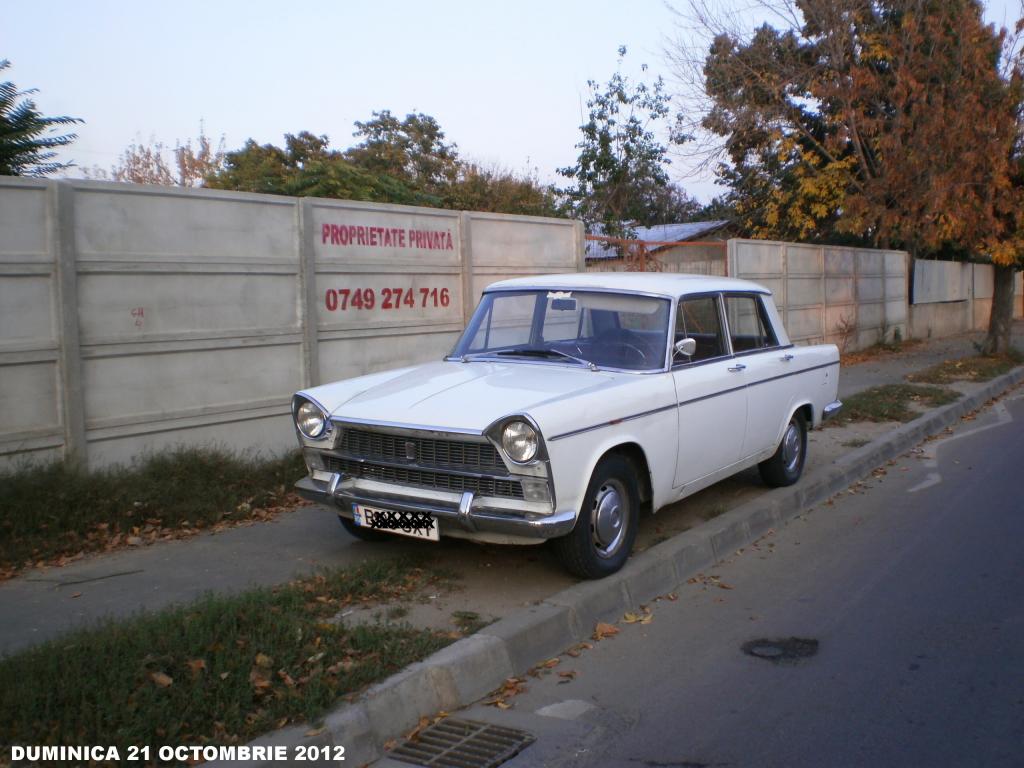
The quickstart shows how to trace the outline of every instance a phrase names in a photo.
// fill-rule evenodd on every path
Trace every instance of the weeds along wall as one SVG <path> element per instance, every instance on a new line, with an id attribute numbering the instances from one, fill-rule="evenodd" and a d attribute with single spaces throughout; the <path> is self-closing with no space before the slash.
<path id="1" fill-rule="evenodd" d="M 288 407 L 293 391 L 322 382 L 439 358 L 450 349 L 485 285 L 508 276 L 582 270 L 583 226 L 574 221 L 315 199 L 79 181 L 43 181 L 0 177 L 0 464 L 68 456 L 99 466 L 126 461 L 173 445 L 213 444 L 272 453 L 295 445 Z"/>

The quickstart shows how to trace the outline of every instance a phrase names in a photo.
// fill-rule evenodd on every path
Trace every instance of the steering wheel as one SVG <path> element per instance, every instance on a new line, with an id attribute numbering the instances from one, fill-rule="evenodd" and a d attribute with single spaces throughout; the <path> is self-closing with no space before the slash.
<path id="1" fill-rule="evenodd" d="M 638 367 L 645 367 L 647 364 L 647 354 L 638 346 L 629 342 L 623 341 L 611 341 L 605 343 L 609 347 L 622 349 L 629 353 L 625 357 L 632 355 L 638 363 Z M 630 367 L 627 364 L 620 367 Z"/>

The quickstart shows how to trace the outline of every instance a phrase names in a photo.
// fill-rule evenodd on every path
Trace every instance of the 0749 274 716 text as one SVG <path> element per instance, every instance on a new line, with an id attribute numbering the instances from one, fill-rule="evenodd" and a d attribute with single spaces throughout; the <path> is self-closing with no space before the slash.
<path id="1" fill-rule="evenodd" d="M 330 288 L 325 291 L 325 308 L 329 311 L 371 310 L 378 306 L 383 310 L 399 310 L 406 309 L 448 307 L 451 301 L 451 291 L 447 288 L 430 288 L 422 287 L 418 289 L 398 287 L 382 288 L 379 293 L 373 288 Z"/>

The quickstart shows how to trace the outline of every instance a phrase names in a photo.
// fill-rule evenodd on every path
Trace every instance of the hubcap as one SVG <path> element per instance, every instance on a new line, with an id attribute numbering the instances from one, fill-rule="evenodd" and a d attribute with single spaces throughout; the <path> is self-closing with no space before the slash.
<path id="1" fill-rule="evenodd" d="M 625 504 L 627 496 L 623 487 L 617 480 L 611 479 L 601 486 L 596 495 L 592 512 L 591 527 L 593 540 L 597 554 L 604 558 L 613 556 L 621 546 L 627 525 Z"/>
<path id="2" fill-rule="evenodd" d="M 794 472 L 798 466 L 802 449 L 800 431 L 796 423 L 791 422 L 788 426 L 785 434 L 783 438 L 783 461 L 785 468 L 788 473 Z"/>

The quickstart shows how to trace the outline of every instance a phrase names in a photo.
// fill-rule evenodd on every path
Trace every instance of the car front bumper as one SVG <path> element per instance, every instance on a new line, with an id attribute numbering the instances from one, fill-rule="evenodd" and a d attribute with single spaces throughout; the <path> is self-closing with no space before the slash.
<path id="1" fill-rule="evenodd" d="M 404 486 L 386 486 L 380 483 L 356 483 L 339 473 L 330 473 L 325 481 L 308 476 L 298 481 L 295 487 L 300 496 L 313 502 L 336 507 L 340 517 L 353 518 L 353 504 L 401 512 L 430 513 L 438 522 L 441 535 L 454 535 L 464 538 L 484 537 L 494 535 L 538 542 L 568 534 L 573 529 L 576 519 L 576 510 L 560 511 L 544 513 L 492 507 L 469 491 L 459 494 L 430 492 Z"/>

